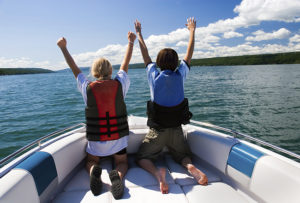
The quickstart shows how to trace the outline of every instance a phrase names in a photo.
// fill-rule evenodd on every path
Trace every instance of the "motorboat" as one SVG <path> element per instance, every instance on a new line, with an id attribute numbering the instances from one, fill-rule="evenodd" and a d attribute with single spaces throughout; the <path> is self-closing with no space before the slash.
<path id="1" fill-rule="evenodd" d="M 113 169 L 113 160 L 109 157 L 101 159 L 102 172 L 101 177 L 103 187 L 100 195 L 94 196 L 91 191 L 89 184 L 90 178 L 85 168 L 86 148 L 87 143 L 84 122 L 42 137 L 1 160 L 0 179 L 0 203 L 11 203 L 20 202 L 24 203 L 47 202 L 63 203 L 70 202 L 100 202 L 104 203 L 119 202 L 154 203 L 152 202 L 173 203 L 179 202 L 184 203 L 209 202 L 228 203 L 260 202 L 281 203 L 300 203 L 300 170 L 299 155 L 258 139 L 242 133 L 210 124 L 191 120 L 191 123 L 183 126 L 184 133 L 193 155 L 192 160 L 195 165 L 207 175 L 209 185 L 203 186 L 198 184 L 196 180 L 187 172 L 185 168 L 174 161 L 165 148 L 154 165 L 167 168 L 166 180 L 169 186 L 169 194 L 161 194 L 157 180 L 152 175 L 138 166 L 135 161 L 135 154 L 148 131 L 147 118 L 130 115 L 128 119 L 130 131 L 127 151 L 129 168 L 124 180 L 125 189 L 122 199 L 115 200 L 110 191 L 111 184 L 108 173 Z"/>

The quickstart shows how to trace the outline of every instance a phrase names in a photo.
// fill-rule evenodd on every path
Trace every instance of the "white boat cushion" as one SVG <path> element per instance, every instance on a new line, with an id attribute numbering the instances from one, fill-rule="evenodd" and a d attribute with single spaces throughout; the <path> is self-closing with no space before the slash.
<path id="1" fill-rule="evenodd" d="M 190 131 L 188 134 L 187 139 L 192 152 L 196 155 L 222 172 L 225 173 L 229 153 L 233 145 L 237 143 L 237 140 L 230 136 L 203 128 L 197 127 L 195 131 Z"/>
<path id="2" fill-rule="evenodd" d="M 147 129 L 148 128 L 147 123 L 147 118 L 145 117 L 135 116 L 131 115 L 129 116 L 128 117 L 128 123 L 130 127 L 130 129 L 145 129 L 145 128 Z"/>
<path id="3" fill-rule="evenodd" d="M 83 203 L 102 202 L 108 203 L 113 202 L 118 202 L 143 203 L 147 203 L 160 202 L 167 203 L 182 202 L 180 203 L 188 202 L 181 188 L 177 185 L 171 184 L 169 187 L 169 194 L 162 194 L 160 191 L 158 186 L 137 187 L 129 188 L 125 188 L 123 197 L 119 200 L 115 200 L 112 196 L 111 192 L 108 191 L 104 192 L 97 196 L 94 196 L 89 190 L 75 191 L 64 192 L 59 195 L 54 199 L 53 203 L 70 203 L 79 202 Z"/>
<path id="4" fill-rule="evenodd" d="M 264 156 L 258 160 L 254 168 L 250 184 L 250 190 L 267 202 L 278 203 L 286 202 L 293 203 L 300 203 L 300 173 L 299 168 L 283 161 L 277 158 L 270 156 Z"/>
<path id="5" fill-rule="evenodd" d="M 74 191 L 64 192 L 58 195 L 53 201 L 53 203 L 79 203 L 77 202 L 86 203 L 102 203 L 100 202 L 106 203 L 111 202 L 112 197 L 113 198 L 110 192 L 104 192 L 97 196 L 94 196 L 90 190 L 83 190 L 79 191 Z"/>
<path id="6" fill-rule="evenodd" d="M 154 164 L 155 164 L 155 166 L 159 168 L 161 167 L 168 168 L 168 166 L 165 160 L 165 154 L 163 153 L 161 153 L 158 157 Z M 137 163 L 136 162 L 136 156 L 131 154 L 129 154 L 128 157 L 128 167 L 130 168 L 139 167 Z"/>
<path id="7" fill-rule="evenodd" d="M 147 134 L 149 130 L 148 128 L 143 128 L 145 129 L 131 129 L 129 135 L 127 151 L 128 154 L 132 154 L 137 152 L 139 148 L 140 145 L 144 139 L 145 135 Z"/>
<path id="8" fill-rule="evenodd" d="M 112 197 L 112 202 L 118 202 L 139 203 L 159 203 L 157 202 L 166 203 L 172 203 L 176 202 L 185 203 L 189 203 L 188 202 L 180 186 L 179 186 L 175 184 L 170 184 L 169 187 L 169 193 L 167 194 L 162 194 L 160 190 L 158 185 L 156 186 L 136 187 L 126 188 L 124 194 L 124 195 L 121 200 L 116 200 Z"/>
<path id="9" fill-rule="evenodd" d="M 32 203 L 36 203 L 40 202 L 40 201 L 36 187 L 35 182 L 32 176 L 28 171 L 21 169 L 14 169 L 10 171 L 10 172 L 0 179 L 0 202 L 3 203 L 13 202 Z"/>
<path id="10" fill-rule="evenodd" d="M 41 202 L 47 201 L 54 191 L 58 184 L 57 176 L 57 172 L 55 164 L 53 158 L 50 153 L 39 151 L 32 154 L 32 155 L 28 157 L 16 166 L 14 170 L 24 170 L 30 173 L 35 183 L 35 187 L 38 193 Z"/>
<path id="11" fill-rule="evenodd" d="M 242 185 L 243 186 L 247 188 L 249 187 L 250 179 L 248 176 L 238 170 L 237 170 L 229 165 L 227 165 L 226 174 L 230 177 L 235 181 Z"/>
<path id="12" fill-rule="evenodd" d="M 265 154 L 260 151 L 244 143 L 237 143 L 237 144 L 233 146 L 231 150 L 228 159 L 227 164 L 226 174 L 234 180 L 238 182 L 240 184 L 247 188 L 249 187 L 249 184 L 256 162 Z"/>
<path id="13" fill-rule="evenodd" d="M 141 187 L 147 186 L 151 186 L 158 185 L 158 183 L 155 177 L 145 170 L 141 168 L 136 164 L 134 155 L 129 155 L 128 157 L 128 161 L 129 169 L 125 177 L 125 185 L 126 187 L 130 187 L 143 186 Z M 175 183 L 169 172 L 168 167 L 165 162 L 163 154 L 160 155 L 158 159 L 154 164 L 158 168 L 162 167 L 167 169 L 166 178 L 167 183 L 171 184 Z"/>
<path id="14" fill-rule="evenodd" d="M 150 186 L 154 186 L 158 185 L 158 182 L 155 177 L 148 172 L 143 169 L 139 167 L 135 167 L 129 169 L 125 177 L 125 187 L 135 187 L 142 186 L 140 187 Z M 169 184 L 173 184 L 175 183 L 170 174 L 168 170 L 167 169 L 166 178 L 166 182 Z"/>
<path id="15" fill-rule="evenodd" d="M 75 191 L 84 190 L 82 191 L 90 190 L 90 177 L 85 167 L 79 171 L 71 180 L 66 186 L 64 189 L 64 191 L 68 192 Z M 104 159 L 100 161 L 100 162 L 102 169 L 101 179 L 103 183 L 103 191 L 109 191 L 111 183 L 109 177 L 108 173 L 112 170 L 112 164 L 111 159 L 107 158 Z"/>
<path id="16" fill-rule="evenodd" d="M 210 203 L 220 203 L 222 202 L 227 203 L 227 202 L 234 203 L 244 203 L 248 202 L 244 197 L 231 187 L 228 185 L 221 182 L 218 182 L 214 183 L 210 183 L 209 185 L 205 186 L 197 185 L 193 185 L 183 186 L 183 190 L 186 194 L 189 203 L 197 203 L 201 202 Z"/>
<path id="17" fill-rule="evenodd" d="M 178 184 L 182 186 L 187 185 L 191 185 L 198 184 L 196 180 L 189 174 L 185 168 L 173 160 L 171 156 L 167 154 L 165 158 L 172 177 L 175 181 Z M 222 180 L 221 179 L 213 170 L 207 163 L 202 162 L 199 160 L 193 160 L 193 164 L 199 169 L 206 174 L 209 183 L 214 182 Z"/>
<path id="18" fill-rule="evenodd" d="M 58 179 L 58 182 L 61 183 L 74 168 L 76 166 L 86 157 L 86 151 L 85 153 L 86 144 L 87 142 L 85 137 L 85 133 L 76 133 L 71 136 L 69 136 L 58 141 L 42 150 L 42 151 L 47 152 L 51 154 L 54 160 L 56 166 Z"/>

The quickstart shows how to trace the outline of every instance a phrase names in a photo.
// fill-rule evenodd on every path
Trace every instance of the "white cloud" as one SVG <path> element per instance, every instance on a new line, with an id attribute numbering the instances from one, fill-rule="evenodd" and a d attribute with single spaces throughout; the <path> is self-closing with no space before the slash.
<path id="1" fill-rule="evenodd" d="M 109 45 L 94 52 L 89 52 L 77 54 L 73 55 L 74 60 L 75 60 L 77 65 L 81 67 L 86 66 L 91 66 L 94 60 L 100 57 L 102 57 L 106 58 L 113 64 L 120 63 L 121 60 L 125 53 L 126 47 L 126 45 L 114 44 L 116 45 Z"/>
<path id="2" fill-rule="evenodd" d="M 258 23 L 262 21 L 275 21 L 292 22 L 296 22 L 299 20 L 300 6 L 300 0 L 243 0 L 240 5 L 235 7 L 234 11 L 239 14 L 239 17 L 244 18 L 246 22 L 250 23 Z"/>
<path id="3" fill-rule="evenodd" d="M 41 68 L 50 67 L 50 63 L 51 62 L 47 61 L 36 62 L 29 58 L 25 57 L 14 58 L 10 58 L 0 57 L 0 67 L 3 68 L 38 68 L 43 67 Z"/>
<path id="4" fill-rule="evenodd" d="M 289 42 L 292 43 L 300 43 L 300 35 L 297 34 L 295 35 L 289 39 Z"/>
<path id="5" fill-rule="evenodd" d="M 247 27 L 255 25 L 259 25 L 263 21 L 272 21 L 295 22 L 300 22 L 300 0 L 275 0 L 277 1 L 271 0 L 243 0 L 240 5 L 236 6 L 234 11 L 239 15 L 230 19 L 220 20 L 214 23 L 209 24 L 207 27 L 203 27 L 199 29 L 199 32 L 206 33 L 223 33 L 231 31 L 234 31 L 239 28 Z"/>
<path id="6" fill-rule="evenodd" d="M 180 47 L 184 47 L 188 46 L 188 41 L 180 41 L 174 46 Z"/>
<path id="7" fill-rule="evenodd" d="M 227 31 L 229 32 L 225 32 L 223 35 L 224 38 L 226 39 L 238 37 L 241 37 L 245 36 L 241 33 L 236 32 L 232 31 Z"/>
<path id="8" fill-rule="evenodd" d="M 271 33 L 267 33 L 261 30 L 259 30 L 255 32 L 251 33 L 255 36 L 248 36 L 246 39 L 246 41 L 260 41 L 267 40 L 278 39 L 282 39 L 287 38 L 290 34 L 291 32 L 288 30 L 284 28 L 282 28 L 278 30 Z"/>
<path id="9" fill-rule="evenodd" d="M 288 46 L 277 44 L 268 44 L 261 46 L 254 46 L 246 42 L 246 43 L 235 46 L 229 47 L 231 46 L 218 46 L 216 47 L 212 46 L 209 51 L 204 52 L 200 50 L 199 51 L 195 50 L 194 54 L 194 58 L 209 58 L 214 57 L 229 56 L 250 55 L 256 54 L 277 53 L 278 53 L 300 51 L 300 43 Z"/>

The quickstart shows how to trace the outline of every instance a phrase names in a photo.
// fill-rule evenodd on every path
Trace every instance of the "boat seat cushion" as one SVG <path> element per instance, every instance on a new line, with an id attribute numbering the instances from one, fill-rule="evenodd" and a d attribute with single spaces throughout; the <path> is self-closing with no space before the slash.
<path id="1" fill-rule="evenodd" d="M 162 195 L 159 189 L 159 186 L 157 181 L 151 174 L 137 166 L 134 160 L 134 156 L 129 155 L 128 158 L 129 165 L 129 169 L 125 177 L 125 186 L 124 195 L 121 201 L 136 202 L 162 202 L 162 198 L 164 203 L 179 201 L 185 203 L 183 202 L 187 202 L 184 194 L 180 186 L 176 185 L 170 174 L 171 173 L 167 173 L 166 178 L 169 185 L 169 189 L 170 193 L 167 195 Z M 87 172 L 84 168 L 79 171 L 72 179 L 67 185 L 62 193 L 57 196 L 54 201 L 55 203 L 66 202 L 115 202 L 115 201 L 110 192 L 110 186 L 111 184 L 109 178 L 108 173 L 112 168 L 113 164 L 111 159 L 101 160 L 101 167 L 103 168 L 101 178 L 104 184 L 102 192 L 99 196 L 93 196 L 90 190 L 89 185 L 89 176 Z M 155 165 L 158 167 L 167 167 L 163 160 L 162 155 Z"/>
<path id="2" fill-rule="evenodd" d="M 160 192 L 158 185 L 154 186 L 139 187 L 125 188 L 123 196 L 121 200 L 115 200 L 112 196 L 111 192 L 107 191 L 101 193 L 100 195 L 96 196 L 93 195 L 90 190 L 70 191 L 61 193 L 60 195 L 55 198 L 54 203 L 66 203 L 71 202 L 69 203 L 77 202 L 86 203 L 101 202 L 105 202 L 109 203 L 112 202 L 116 202 L 123 201 L 121 202 L 139 203 L 143 202 L 144 203 L 162 202 L 167 203 L 180 202 L 184 203 L 187 202 L 186 198 L 180 186 L 173 184 L 169 185 L 169 194 L 165 195 Z"/>
<path id="3" fill-rule="evenodd" d="M 149 130 L 148 128 L 143 128 L 145 129 L 130 129 L 129 137 L 128 142 L 127 153 L 129 154 L 133 154 L 137 152 L 139 148 L 140 145 L 144 139 L 145 135 L 147 134 Z"/>
<path id="4" fill-rule="evenodd" d="M 125 177 L 125 187 L 137 187 L 154 186 L 158 185 L 158 183 L 156 179 L 150 173 L 139 167 L 134 167 L 136 168 L 130 168 L 127 173 Z M 175 183 L 171 176 L 169 172 L 167 170 L 166 178 L 166 182 L 169 184 L 173 184 Z"/>
<path id="5" fill-rule="evenodd" d="M 228 159 L 227 164 L 226 174 L 237 182 L 247 188 L 249 184 L 252 176 L 253 170 L 257 161 L 263 156 L 264 156 L 264 153 L 243 143 L 239 143 L 235 145 L 234 145 L 231 150 Z"/>
<path id="6" fill-rule="evenodd" d="M 76 191 L 72 191 L 64 192 L 58 195 L 52 202 L 55 203 L 74 203 L 78 202 L 85 203 L 101 203 L 101 202 L 105 203 L 109 203 L 113 197 L 109 191 L 103 192 L 99 195 L 98 196 L 94 196 L 90 190 L 80 190 Z"/>
<path id="7" fill-rule="evenodd" d="M 296 203 L 300 203 L 300 173 L 298 168 L 292 164 L 283 161 L 275 157 L 269 156 L 264 156 L 258 160 L 253 171 L 253 172 L 249 188 L 253 192 L 259 196 L 262 200 L 266 202 L 279 203 L 283 202 Z"/>
<path id="8" fill-rule="evenodd" d="M 40 199 L 38 193 L 33 176 L 27 171 L 23 169 L 13 169 L 7 174 L 3 177 L 1 178 L 0 185 L 0 201 L 1 203 L 12 202 L 20 202 L 21 198 L 23 203 L 36 203 L 40 202 Z"/>
<path id="9" fill-rule="evenodd" d="M 231 187 L 228 185 L 224 183 L 220 182 L 216 182 L 214 183 L 210 183 L 206 186 L 196 185 L 191 185 L 183 186 L 183 190 L 185 193 L 189 203 L 197 203 L 201 202 L 218 203 L 222 202 L 239 203 L 244 203 L 248 202 L 244 197 Z"/>
<path id="10" fill-rule="evenodd" d="M 187 137 L 188 142 L 192 152 L 201 159 L 212 165 L 220 171 L 225 173 L 229 153 L 233 145 L 237 143 L 237 139 L 234 138 L 228 135 L 202 128 L 198 127 L 197 126 L 196 130 L 188 132 Z"/>
<path id="11" fill-rule="evenodd" d="M 31 174 L 34 180 L 37 191 L 41 202 L 47 200 L 57 186 L 58 185 L 57 176 L 57 172 L 55 164 L 53 158 L 50 153 L 40 151 L 34 153 L 19 164 L 15 167 L 15 169 L 19 169 L 27 171 Z"/>
<path id="12" fill-rule="evenodd" d="M 125 177 L 125 186 L 127 187 L 131 187 L 142 186 L 140 187 L 149 186 L 154 186 L 158 185 L 158 183 L 156 179 L 148 172 L 138 166 L 135 161 L 135 156 L 133 155 L 129 155 L 128 158 L 129 169 Z M 169 167 L 167 167 L 163 154 L 161 154 L 155 163 L 155 166 L 158 168 L 163 167 L 167 169 Z M 168 170 L 167 170 L 166 179 L 167 183 L 169 184 L 173 184 L 175 183 L 171 175 Z"/>
<path id="13" fill-rule="evenodd" d="M 166 154 L 165 158 L 172 177 L 176 183 L 182 186 L 189 185 L 193 185 L 198 184 L 196 181 L 188 172 L 183 166 L 174 161 L 170 155 Z M 206 174 L 209 183 L 214 182 L 220 181 L 221 179 L 217 174 L 217 173 L 213 168 L 203 161 L 200 160 L 195 158 L 194 160 L 193 158 L 193 164 L 199 169 Z"/>
<path id="14" fill-rule="evenodd" d="M 73 170 L 75 166 L 79 165 L 86 156 L 85 147 L 86 149 L 86 144 L 87 142 L 85 137 L 85 133 L 76 133 L 71 136 L 69 136 L 57 141 L 54 145 L 50 145 L 43 149 L 42 151 L 46 152 L 52 155 L 53 158 L 56 166 L 57 171 L 58 181 L 59 184 L 64 181 L 64 180 L 68 175 Z"/>
<path id="15" fill-rule="evenodd" d="M 162 194 L 159 188 L 158 184 L 154 185 L 156 186 L 135 187 L 126 188 L 122 200 L 122 202 L 135 203 L 158 203 L 156 202 L 170 203 L 179 202 L 184 203 L 188 203 L 188 202 L 183 191 L 179 185 L 175 184 L 170 184 L 169 187 L 169 193 L 167 194 Z M 117 202 L 121 200 L 114 200 L 112 197 L 112 202 Z"/>
<path id="16" fill-rule="evenodd" d="M 66 186 L 64 189 L 64 191 L 69 192 L 83 190 L 83 191 L 90 190 L 90 180 L 89 175 L 85 167 L 84 167 L 76 174 Z M 112 159 L 108 158 L 106 158 L 100 161 L 100 163 L 102 170 L 101 179 L 103 183 L 103 191 L 109 191 L 111 182 L 110 181 L 108 173 L 112 170 Z"/>
<path id="17" fill-rule="evenodd" d="M 264 155 L 263 153 L 247 145 L 242 143 L 237 143 L 239 144 L 234 145 L 231 150 L 228 159 L 228 165 L 229 165 L 247 176 L 251 178 L 253 170 L 254 167 L 256 162 L 260 157 Z"/>

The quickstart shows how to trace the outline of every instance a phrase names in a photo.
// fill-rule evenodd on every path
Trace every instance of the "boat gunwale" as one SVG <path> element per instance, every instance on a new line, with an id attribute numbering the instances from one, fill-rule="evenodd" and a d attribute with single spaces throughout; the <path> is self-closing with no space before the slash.
<path id="1" fill-rule="evenodd" d="M 201 126 L 203 126 L 219 130 L 229 133 L 233 135 L 233 137 L 238 138 L 238 136 L 240 136 L 246 139 L 260 144 L 264 146 L 270 147 L 272 149 L 290 156 L 299 160 L 300 160 L 300 155 L 272 144 L 267 142 L 251 136 L 244 133 L 241 133 L 237 131 L 222 127 L 214 125 L 209 123 L 196 121 L 194 120 L 190 120 L 191 123 Z"/>
<path id="2" fill-rule="evenodd" d="M 53 143 L 68 136 L 72 135 L 75 131 L 79 131 L 85 127 L 85 123 L 80 123 L 75 125 L 67 127 L 63 129 L 55 131 L 40 138 L 19 149 L 11 154 L 0 160 L 0 166 L 1 166 L 0 171 L 0 178 L 1 178 L 17 165 L 30 156 L 35 152 L 39 151 L 44 148 Z M 15 161 L 8 162 L 7 165 L 2 165 L 3 164 L 8 161 L 16 157 Z M 48 139 L 53 138 L 47 141 L 48 142 L 42 143 L 42 142 Z M 26 150 L 30 150 L 29 151 L 25 153 Z M 73 131 L 68 131 L 71 130 Z"/>
<path id="3" fill-rule="evenodd" d="M 36 140 L 14 152 L 1 160 L 0 161 L 1 170 L 0 171 L 0 178 L 2 177 L 18 164 L 24 160 L 35 152 L 38 151 L 54 142 L 70 135 L 76 131 L 80 130 L 87 125 L 84 123 L 78 123 L 78 124 L 71 126 L 65 128 L 54 132 L 44 136 Z M 225 128 L 208 123 L 192 120 L 190 120 L 191 123 L 199 126 L 203 126 L 223 131 L 232 134 L 234 138 L 239 138 L 236 136 L 241 136 L 246 139 L 250 140 L 273 149 L 300 160 L 300 155 L 290 151 L 284 149 L 269 143 L 253 137 L 249 135 Z M 3 168 L 8 165 L 1 165 L 9 160 L 16 157 L 20 159 L 11 164 L 11 162 L 8 163 L 9 167 Z M 57 135 L 61 134 L 61 132 L 63 136 L 57 136 L 58 139 L 50 140 L 42 145 L 42 142 Z M 138 129 L 143 126 L 137 126 L 133 125 L 133 129 Z M 27 154 L 23 152 L 31 148 L 28 152 Z M 66 134 L 64 133 L 72 129 L 74 129 Z M 31 147 L 37 145 L 35 149 Z M 143 127 L 147 127 L 145 124 Z M 218 132 L 217 130 L 213 132 Z M 79 126 L 83 126 L 79 128 Z M 21 156 L 23 153 L 23 157 Z"/>

